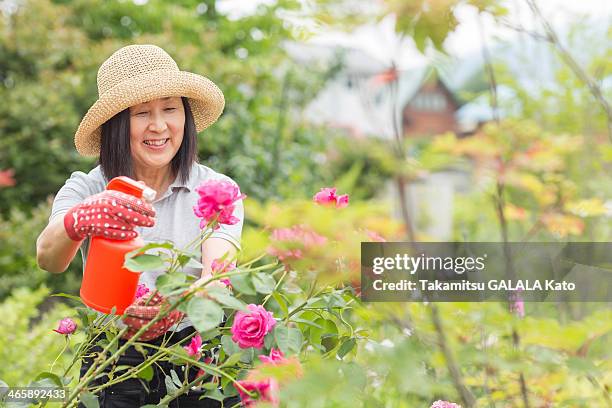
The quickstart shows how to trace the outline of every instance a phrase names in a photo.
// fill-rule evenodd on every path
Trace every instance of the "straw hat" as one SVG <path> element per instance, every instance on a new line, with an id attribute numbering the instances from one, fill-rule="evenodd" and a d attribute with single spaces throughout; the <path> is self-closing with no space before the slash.
<path id="1" fill-rule="evenodd" d="M 222 113 L 225 102 L 222 91 L 208 78 L 188 72 L 180 71 L 175 61 L 162 48 L 152 45 L 129 45 L 114 52 L 100 67 L 97 75 L 98 99 L 90 108 L 82 120 L 75 135 L 75 147 L 82 156 L 98 156 L 100 151 L 101 125 L 118 113 L 131 106 L 159 98 L 171 96 L 183 96 L 188 98 L 195 122 L 196 130 L 200 132 L 214 123 Z"/>

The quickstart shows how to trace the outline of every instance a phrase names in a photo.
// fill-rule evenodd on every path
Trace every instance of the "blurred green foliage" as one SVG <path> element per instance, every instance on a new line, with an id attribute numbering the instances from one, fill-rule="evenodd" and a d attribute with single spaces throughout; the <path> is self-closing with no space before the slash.
<path id="1" fill-rule="evenodd" d="M 2 333 L 0 337 L 0 361 L 8 363 L 0 365 L 0 380 L 11 386 L 25 386 L 40 372 L 50 370 L 53 358 L 59 354 L 65 344 L 65 336 L 52 331 L 58 327 L 59 320 L 74 314 L 74 310 L 63 303 L 49 301 L 50 290 L 43 285 L 33 290 L 26 287 L 15 289 L 11 295 L 0 303 L 0 313 L 3 317 L 0 321 L 0 329 Z M 55 369 L 62 369 L 67 366 L 71 359 L 69 353 L 65 353 L 56 364 Z M 78 377 L 78 371 L 72 370 L 71 375 Z M 79 333 L 76 338 L 81 338 Z"/>
<path id="2" fill-rule="evenodd" d="M 12 290 L 22 287 L 35 289 L 44 284 L 54 292 L 78 293 L 82 274 L 82 261 L 79 253 L 67 270 L 60 274 L 52 274 L 39 268 L 36 261 L 36 239 L 47 224 L 50 211 L 50 203 L 44 201 L 29 213 L 14 207 L 7 217 L 0 216 L 0 269 L 1 273 L 0 284 L 0 300 L 8 296 Z"/>
<path id="3" fill-rule="evenodd" d="M 79 157 L 73 146 L 73 136 L 79 121 L 97 97 L 96 75 L 99 65 L 119 47 L 132 43 L 154 43 L 168 51 L 183 70 L 199 73 L 211 78 L 223 91 L 227 102 L 225 111 L 218 123 L 199 136 L 199 156 L 205 164 L 234 178 L 249 195 L 257 198 L 308 195 L 321 181 L 316 154 L 326 148 L 326 130 L 310 127 L 296 115 L 338 69 L 336 65 L 316 67 L 297 64 L 287 57 L 282 47 L 283 42 L 292 39 L 291 29 L 279 16 L 280 11 L 298 7 L 296 1 L 284 0 L 271 5 L 261 5 L 253 15 L 233 21 L 214 10 L 215 2 L 186 1 L 178 2 L 150 1 L 145 5 L 137 5 L 130 1 L 68 1 L 31 0 L 15 3 L 16 10 L 0 18 L 0 99 L 0 126 L 3 136 L 0 142 L 0 168 L 14 168 L 17 186 L 1 190 L 0 213 L 7 215 L 10 208 L 17 207 L 28 210 L 58 190 L 73 170 L 89 171 L 95 164 L 93 160 Z"/>

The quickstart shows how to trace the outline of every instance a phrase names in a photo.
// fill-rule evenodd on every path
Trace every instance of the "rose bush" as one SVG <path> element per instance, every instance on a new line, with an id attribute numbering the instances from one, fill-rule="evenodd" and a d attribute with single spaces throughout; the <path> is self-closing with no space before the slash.
<path id="1" fill-rule="evenodd" d="M 175 248 L 171 242 L 151 243 L 127 255 L 124 266 L 134 271 L 146 271 L 164 267 L 167 272 L 158 278 L 155 290 L 139 286 L 135 299 L 136 305 L 163 296 L 168 305 L 153 318 L 131 329 L 117 324 L 120 318 L 129 319 L 129 315 L 104 317 L 80 305 L 76 309 L 80 319 L 79 329 L 87 338 L 72 348 L 72 362 L 61 372 L 48 372 L 48 376 L 59 384 L 67 383 L 69 371 L 96 345 L 101 347 L 88 371 L 76 382 L 63 406 L 72 407 L 80 401 L 87 406 L 94 406 L 97 392 L 133 377 L 147 381 L 149 364 L 158 360 L 166 360 L 178 366 L 185 365 L 199 368 L 199 374 L 193 382 L 180 381 L 169 374 L 166 383 L 174 384 L 159 404 L 164 407 L 173 399 L 195 387 L 201 388 L 208 398 L 220 400 L 239 394 L 247 407 L 263 401 L 275 405 L 279 402 L 280 390 L 286 382 L 286 374 L 291 373 L 290 378 L 300 378 L 303 371 L 302 362 L 304 350 L 318 350 L 329 358 L 343 357 L 347 352 L 340 349 L 349 340 L 355 342 L 357 333 L 351 326 L 343 326 L 341 313 L 350 313 L 355 298 L 353 288 L 342 285 L 322 285 L 314 281 L 307 283 L 285 265 L 273 259 L 269 262 L 265 251 L 250 259 L 236 260 L 221 258 L 214 261 L 212 278 L 200 285 L 193 285 L 195 279 L 181 272 L 184 266 L 198 264 L 197 247 L 222 223 L 232 224 L 235 220 L 231 214 L 236 201 L 245 197 L 234 185 L 216 182 L 198 187 L 200 198 L 193 211 L 202 219 L 202 235 L 186 248 Z M 188 317 L 198 332 L 171 347 L 154 347 L 142 341 L 150 329 L 177 313 Z M 136 367 L 117 367 L 112 364 L 131 344 L 142 350 L 146 360 Z M 67 318 L 57 331 L 68 335 L 77 327 Z M 108 370 L 110 365 L 109 382 L 94 386 L 93 380 Z M 311 327 L 319 330 L 319 335 L 311 335 Z M 225 280 L 226 285 L 213 285 L 218 280 Z M 119 345 L 118 338 L 128 339 L 123 345 Z M 81 299 L 64 295 L 76 301 Z M 273 373 L 266 373 L 270 366 Z"/>

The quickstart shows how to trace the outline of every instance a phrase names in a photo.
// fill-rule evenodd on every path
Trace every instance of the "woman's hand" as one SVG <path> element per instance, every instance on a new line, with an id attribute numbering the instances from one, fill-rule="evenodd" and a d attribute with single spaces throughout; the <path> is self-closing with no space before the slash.
<path id="1" fill-rule="evenodd" d="M 141 297 L 126 309 L 123 321 L 129 328 L 122 338 L 126 339 L 131 338 L 140 328 L 149 323 L 164 308 L 170 307 L 167 301 L 160 293 L 155 293 L 147 304 L 148 295 Z M 169 328 L 184 317 L 185 314 L 175 309 L 166 316 L 154 324 L 141 335 L 139 339 L 146 341 L 156 338 L 167 332 Z"/>
<path id="2" fill-rule="evenodd" d="M 204 276 L 195 281 L 190 287 L 190 290 L 194 290 L 199 288 L 203 288 L 201 290 L 197 290 L 195 293 L 196 296 L 207 297 L 206 288 L 212 288 L 216 287 L 221 288 L 225 288 L 228 286 L 219 280 L 210 281 L 204 288 L 203 286 L 210 278 L 210 276 Z"/>
<path id="3" fill-rule="evenodd" d="M 155 211 L 151 204 L 142 199 L 115 190 L 107 190 L 101 193 L 89 197 L 69 210 L 64 217 L 64 226 L 69 237 L 75 241 L 80 241 L 89 236 L 101 236 L 118 240 L 129 240 L 135 238 L 137 234 L 134 230 L 135 226 L 152 227 L 155 223 Z"/>

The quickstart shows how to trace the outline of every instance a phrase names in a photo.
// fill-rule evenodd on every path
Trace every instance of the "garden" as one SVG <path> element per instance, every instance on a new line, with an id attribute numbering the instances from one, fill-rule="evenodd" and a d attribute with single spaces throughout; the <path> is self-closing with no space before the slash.
<path id="1" fill-rule="evenodd" d="M 7 402 L 7 406 L 99 407 L 98 393 L 127 379 L 149 384 L 155 364 L 168 363 L 176 367 L 163 378 L 168 394 L 156 406 L 168 408 L 177 397 L 195 390 L 217 402 L 236 395 L 249 407 L 383 407 L 387 408 L 564 407 L 610 407 L 612 315 L 609 302 L 528 302 L 517 296 L 494 302 L 364 302 L 361 295 L 363 242 L 437 241 L 427 227 L 442 215 L 424 208 L 417 220 L 412 202 L 383 192 L 387 184 L 403 192 L 433 173 L 453 171 L 468 175 L 470 188 L 452 195 L 450 242 L 607 242 L 612 234 L 612 141 L 610 16 L 602 38 L 587 18 L 570 17 L 569 29 L 561 34 L 535 0 L 523 1 L 537 24 L 533 29 L 511 19 L 512 2 L 492 0 L 384 0 L 374 12 L 358 1 L 263 1 L 250 12 L 235 17 L 217 0 L 180 1 L 27 0 L 0 2 L 0 216 L 0 389 L 34 387 L 66 390 L 61 401 Z M 93 159 L 79 156 L 74 147 L 74 132 L 87 109 L 97 97 L 96 74 L 100 63 L 119 47 L 132 43 L 155 44 L 168 51 L 184 70 L 204 73 L 222 87 L 227 106 L 216 124 L 198 135 L 199 162 L 231 177 L 239 186 L 203 182 L 193 205 L 202 233 L 192 245 L 180 248 L 170 241 L 153 242 L 126 255 L 125 268 L 137 272 L 164 269 L 154 288 L 139 286 L 135 301 L 147 306 L 162 294 L 168 306 L 124 342 L 119 342 L 128 329 L 118 324 L 122 315 L 101 315 L 86 306 L 79 296 L 83 267 L 79 253 L 65 272 L 53 275 L 37 266 L 36 239 L 49 221 L 53 197 L 73 171 L 87 172 L 97 165 Z M 411 40 L 416 50 L 436 63 L 447 38 L 460 26 L 460 7 L 469 7 L 479 18 L 537 40 L 554 57 L 552 80 L 535 91 L 522 83 L 508 61 L 496 57 L 492 43 L 484 48 L 482 67 L 461 87 L 462 104 L 484 100 L 492 114 L 468 135 L 455 131 L 411 138 L 395 128 L 389 138 L 361 136 L 306 118 L 307 107 L 343 72 L 343 59 L 327 64 L 303 64 L 289 56 L 282 44 L 305 41 L 313 34 L 307 21 L 349 32 L 360 25 L 394 15 L 397 37 Z M 200 247 L 220 225 L 236 223 L 231 213 L 239 201 L 246 209 L 240 251 L 234 259 L 220 257 L 213 264 L 214 277 L 198 286 L 182 269 L 202 266 Z M 189 317 L 197 332 L 176 344 L 155 346 L 138 337 L 167 316 Z M 375 82 L 394 101 L 401 89 L 399 61 L 392 60 Z M 119 356 L 132 345 L 144 356 L 136 367 L 117 364 Z M 78 374 L 84 356 L 94 361 L 83 377 Z M 516 57 L 526 69 L 538 70 L 537 63 Z M 191 381 L 185 373 L 197 367 L 197 378 Z"/>

